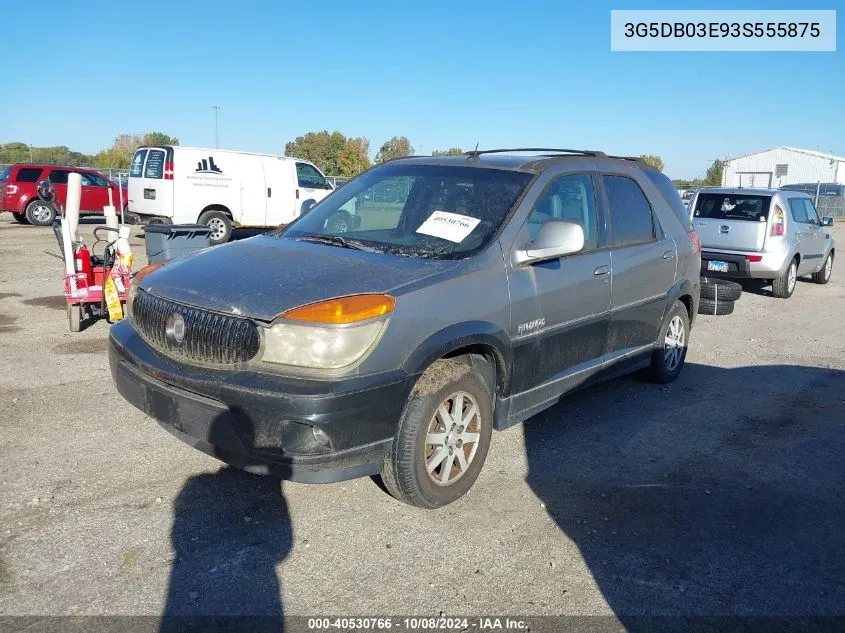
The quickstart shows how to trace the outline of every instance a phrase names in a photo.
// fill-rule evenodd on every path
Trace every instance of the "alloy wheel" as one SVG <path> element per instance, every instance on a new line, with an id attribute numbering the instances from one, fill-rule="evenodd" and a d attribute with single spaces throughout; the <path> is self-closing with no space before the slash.
<path id="1" fill-rule="evenodd" d="M 664 346 L 664 361 L 667 372 L 674 372 L 677 368 L 682 360 L 685 344 L 685 328 L 682 319 L 676 315 L 671 319 L 666 332 Z"/>
<path id="2" fill-rule="evenodd" d="M 465 474 L 476 454 L 481 436 L 481 413 L 475 398 L 468 392 L 460 391 L 450 395 L 441 402 L 431 420 L 426 432 L 424 456 L 426 471 L 433 482 L 441 486 L 451 485 Z"/>

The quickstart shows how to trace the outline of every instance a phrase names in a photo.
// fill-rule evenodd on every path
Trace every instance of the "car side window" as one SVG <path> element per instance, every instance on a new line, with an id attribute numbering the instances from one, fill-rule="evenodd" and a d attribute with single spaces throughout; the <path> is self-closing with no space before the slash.
<path id="1" fill-rule="evenodd" d="M 609 242 L 611 246 L 621 246 L 647 242 L 656 239 L 657 233 L 656 225 L 651 205 L 639 185 L 630 177 L 611 175 L 602 176 L 608 199 L 610 216 L 610 238 Z"/>
<path id="2" fill-rule="evenodd" d="M 598 235 L 595 198 L 591 177 L 587 174 L 575 174 L 560 177 L 550 183 L 543 192 L 529 215 L 527 225 L 530 240 L 535 240 L 543 224 L 553 219 L 567 220 L 581 225 L 585 236 L 584 251 L 598 247 Z"/>
<path id="3" fill-rule="evenodd" d="M 42 169 L 38 168 L 19 168 L 16 179 L 17 182 L 24 183 L 37 182 L 41 175 Z"/>
<path id="4" fill-rule="evenodd" d="M 803 223 L 807 223 L 808 221 L 806 208 L 802 198 L 789 198 L 788 202 L 792 219 L 794 222 Z"/>
<path id="5" fill-rule="evenodd" d="M 109 183 L 101 176 L 97 174 L 91 173 L 87 173 L 89 174 L 85 174 L 88 178 L 93 184 L 93 186 L 102 187 L 109 187 Z"/>
<path id="6" fill-rule="evenodd" d="M 81 180 L 83 186 L 96 186 L 95 180 L 88 174 L 80 172 Z"/>
<path id="7" fill-rule="evenodd" d="M 55 169 L 50 172 L 48 179 L 52 184 L 62 184 L 66 185 L 68 181 L 68 177 L 69 171 Z"/>
<path id="8" fill-rule="evenodd" d="M 309 164 L 296 162 L 296 166 L 298 185 L 304 188 L 327 189 L 329 188 L 324 177 L 316 168 Z"/>
<path id="9" fill-rule="evenodd" d="M 818 217 L 817 211 L 812 200 L 808 199 L 804 199 L 804 202 L 807 218 L 808 223 L 818 225 L 820 225 L 820 221 Z"/>

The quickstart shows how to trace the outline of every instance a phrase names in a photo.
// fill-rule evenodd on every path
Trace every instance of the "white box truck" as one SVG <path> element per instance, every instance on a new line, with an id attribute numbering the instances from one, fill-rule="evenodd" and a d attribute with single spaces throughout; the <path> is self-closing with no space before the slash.
<path id="1" fill-rule="evenodd" d="M 131 163 L 128 187 L 128 210 L 146 220 L 153 217 L 177 224 L 206 224 L 212 229 L 211 240 L 214 245 L 228 241 L 233 227 L 269 228 L 287 224 L 329 194 L 333 188 L 319 169 L 308 161 L 287 157 L 226 150 L 162 145 L 142 147 L 136 150 Z"/>

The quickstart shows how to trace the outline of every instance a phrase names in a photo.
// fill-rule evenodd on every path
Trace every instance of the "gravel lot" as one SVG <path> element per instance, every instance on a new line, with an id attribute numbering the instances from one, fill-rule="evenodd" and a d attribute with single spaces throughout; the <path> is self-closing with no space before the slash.
<path id="1" fill-rule="evenodd" d="M 731 317 L 698 317 L 684 373 L 678 382 L 664 388 L 626 377 L 582 392 L 522 425 L 497 434 L 478 483 L 464 499 L 440 511 L 420 511 L 396 502 L 368 479 L 321 486 L 282 483 L 237 472 L 183 444 L 123 400 L 112 386 L 105 350 L 109 325 L 100 320 L 79 334 L 68 333 L 57 244 L 50 230 L 17 225 L 6 213 L 0 215 L 0 586 L 0 615 L 247 614 L 420 614 L 616 615 L 622 622 L 635 615 L 845 615 L 845 274 L 841 267 L 827 287 L 802 281 L 788 302 L 749 285 Z M 845 245 L 845 225 L 834 229 L 839 245 Z M 135 251 L 143 253 L 143 241 L 134 238 Z"/>

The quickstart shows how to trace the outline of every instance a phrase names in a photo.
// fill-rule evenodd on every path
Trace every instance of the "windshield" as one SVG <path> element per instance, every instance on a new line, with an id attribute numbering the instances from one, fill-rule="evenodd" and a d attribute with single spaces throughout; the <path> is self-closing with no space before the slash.
<path id="1" fill-rule="evenodd" d="M 304 216 L 279 233 L 286 238 L 317 241 L 338 246 L 355 247 L 413 257 L 436 258 L 459 258 L 466 257 L 484 248 L 491 240 L 531 179 L 533 174 L 515 171 L 458 166 L 416 165 L 387 165 L 369 171 L 334 192 Z M 325 239 L 332 236 L 342 236 L 342 240 Z"/>
<path id="2" fill-rule="evenodd" d="M 740 195 L 720 193 L 703 193 L 698 196 L 694 213 L 695 217 L 714 219 L 758 221 L 767 219 L 771 200 L 771 196 L 759 195 Z"/>

